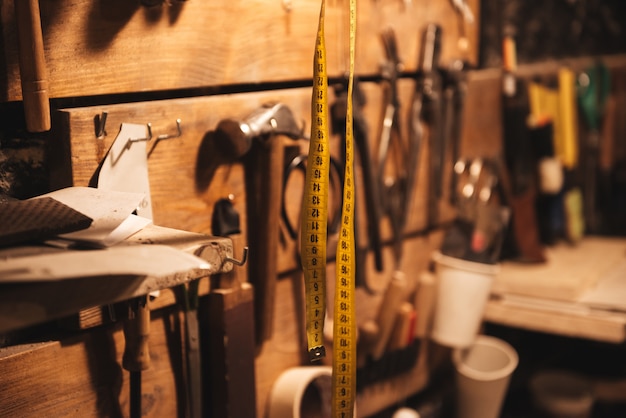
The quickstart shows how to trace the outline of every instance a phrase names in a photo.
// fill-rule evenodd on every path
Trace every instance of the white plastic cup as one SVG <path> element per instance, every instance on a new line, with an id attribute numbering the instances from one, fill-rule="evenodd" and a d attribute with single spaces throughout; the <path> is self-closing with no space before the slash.
<path id="1" fill-rule="evenodd" d="M 456 371 L 456 418 L 498 418 L 508 389 L 511 376 L 518 364 L 519 360 L 517 352 L 511 345 L 500 339 L 488 336 L 480 335 L 470 347 L 453 351 L 452 358 Z"/>
<path id="2" fill-rule="evenodd" d="M 487 264 L 469 261 L 444 255 L 437 251 L 433 257 L 436 264 L 437 286 L 437 298 L 432 335 L 432 339 L 442 345 L 457 348 L 470 346 L 474 341 L 481 325 L 485 307 L 489 297 L 494 278 L 499 270 L 499 265 Z"/>
<path id="3" fill-rule="evenodd" d="M 549 370 L 536 373 L 530 380 L 530 391 L 532 395 L 534 407 L 541 416 L 552 418 L 591 418 L 594 399 L 590 382 L 583 377 L 575 373 L 563 370 Z"/>

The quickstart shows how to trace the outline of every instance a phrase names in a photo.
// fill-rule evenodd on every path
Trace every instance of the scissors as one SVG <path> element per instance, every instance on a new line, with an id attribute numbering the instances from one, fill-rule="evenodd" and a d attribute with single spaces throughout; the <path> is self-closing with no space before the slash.
<path id="1" fill-rule="evenodd" d="M 343 183 L 344 175 L 342 163 L 330 156 L 330 175 L 329 201 L 327 231 L 328 236 L 335 236 L 339 233 L 343 196 Z M 289 182 L 294 174 L 299 172 L 304 181 L 308 156 L 299 152 L 292 156 L 287 156 L 287 162 L 284 170 L 283 179 L 283 190 L 287 190 Z M 283 193 L 283 200 L 281 206 L 281 217 L 289 238 L 294 241 L 298 238 L 300 214 L 291 213 L 286 202 L 286 197 L 287 193 Z"/>
<path id="2" fill-rule="evenodd" d="M 381 194 L 380 205 L 380 213 L 388 218 L 392 227 L 395 261 L 398 268 L 402 255 L 402 239 L 416 179 L 416 172 L 421 134 L 421 130 L 413 130 L 408 140 L 408 144 L 404 143 L 399 124 L 399 116 L 400 104 L 397 85 L 398 75 L 402 67 L 397 51 L 397 45 L 394 31 L 390 28 L 382 32 L 381 37 L 385 50 L 387 59 L 382 68 L 382 77 L 386 85 L 385 94 L 384 114 L 378 152 L 379 190 Z"/>

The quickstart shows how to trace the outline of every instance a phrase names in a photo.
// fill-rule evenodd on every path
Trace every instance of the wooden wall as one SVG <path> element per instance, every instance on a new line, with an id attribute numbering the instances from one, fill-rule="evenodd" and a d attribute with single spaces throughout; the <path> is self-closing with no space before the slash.
<path id="1" fill-rule="evenodd" d="M 289 12 L 280 0 L 237 0 L 207 4 L 199 1 L 165 2 L 163 6 L 148 8 L 140 6 L 138 1 L 60 0 L 44 0 L 40 2 L 46 60 L 48 69 L 51 97 L 71 97 L 121 93 L 185 89 L 249 83 L 259 84 L 287 80 L 309 80 L 312 75 L 311 65 L 320 4 L 318 0 L 293 1 Z M 463 52 L 458 45 L 459 24 L 451 2 L 446 0 L 426 2 L 411 1 L 407 9 L 400 0 L 359 1 L 356 71 L 360 74 L 378 74 L 384 52 L 379 36 L 382 29 L 392 26 L 398 34 L 399 52 L 408 71 L 416 69 L 421 31 L 427 22 L 439 22 L 446 33 L 442 60 L 446 62 L 453 58 L 465 58 L 475 63 L 479 4 L 478 0 L 468 1 L 477 20 L 465 29 L 469 47 Z M 16 30 L 12 0 L 4 0 L 0 9 L 2 21 L 2 55 L 6 78 L 0 89 L 2 99 L 12 101 L 21 99 Z M 329 0 L 326 10 L 326 35 L 328 42 L 328 71 L 331 76 L 341 76 L 346 71 L 347 25 L 347 2 L 343 0 Z"/>
<path id="2" fill-rule="evenodd" d="M 160 142 L 149 160 L 149 166 L 155 224 L 210 234 L 212 209 L 216 200 L 231 194 L 242 219 L 244 243 L 248 232 L 245 226 L 247 202 L 241 161 L 217 164 L 207 145 L 218 122 L 225 118 L 241 119 L 266 102 L 285 102 L 309 130 L 311 66 L 320 2 L 316 0 L 292 1 L 288 11 L 282 1 L 251 0 L 167 2 L 152 8 L 141 7 L 138 1 L 116 0 L 40 0 L 43 35 L 53 115 L 53 131 L 44 135 L 51 188 L 88 184 L 122 123 L 151 123 L 156 134 L 173 132 L 175 119 L 181 118 L 182 137 Z M 123 345 L 119 329 L 111 325 L 80 336 L 37 346 L 21 346 L 3 357 L 0 370 L 13 371 L 11 384 L 0 384 L 3 395 L 0 410 L 14 411 L 22 416 L 53 415 L 70 411 L 81 416 L 127 415 L 127 375 L 116 367 Z M 385 59 L 379 32 L 389 26 L 394 27 L 405 74 L 401 80 L 402 130 L 407 130 L 408 105 L 412 96 L 422 30 L 428 21 L 440 23 L 444 29 L 443 64 L 460 57 L 476 64 L 479 0 L 468 1 L 477 20 L 472 25 L 461 25 L 450 1 L 359 1 L 356 72 L 369 81 L 362 84 L 367 98 L 366 113 L 372 149 L 376 149 L 381 118 L 382 87 L 379 82 L 380 64 Z M 257 415 L 263 417 L 271 384 L 286 368 L 303 364 L 302 329 L 299 313 L 302 308 L 302 288 L 293 243 L 280 246 L 273 337 L 261 346 L 256 357 Z M 415 289 L 420 272 L 427 267 L 429 253 L 440 244 L 440 231 L 424 236 L 427 148 L 423 149 L 408 226 L 403 267 Z M 176 392 L 174 381 L 181 365 L 169 357 L 163 319 L 157 316 L 153 349 L 156 360 L 147 376 L 146 392 L 153 403 L 144 416 L 162 416 L 163 411 L 177 412 L 177 397 L 163 394 Z M 0 1 L 0 102 L 20 102 L 21 94 L 13 0 Z M 346 72 L 347 0 L 327 1 L 326 35 L 330 76 L 338 80 Z M 363 397 L 363 411 L 373 413 L 396 401 L 400 388 L 392 385 Z M 366 274 L 378 290 L 384 289 L 392 269 L 392 254 L 390 246 L 384 252 L 386 271 L 375 272 L 368 258 Z M 359 289 L 359 322 L 374 317 L 381 295 L 371 295 Z M 98 139 L 94 132 L 94 117 L 108 111 L 107 136 Z M 421 389 L 428 379 L 425 353 L 419 362 L 419 375 L 412 384 Z M 484 129 L 488 118 L 465 118 L 470 129 Z M 469 89 L 471 103 L 486 101 L 483 88 Z M 104 375 L 89 361 L 95 358 L 108 362 L 112 369 Z M 451 208 L 444 203 L 442 222 L 454 215 Z M 298 201 L 298 190 L 287 190 L 288 202 Z M 382 236 L 389 242 L 391 229 L 385 223 Z M 458 40 L 462 29 L 467 37 L 467 48 Z M 99 338 L 108 341 L 103 347 L 92 342 Z M 46 396 L 30 396 L 31 387 Z"/>

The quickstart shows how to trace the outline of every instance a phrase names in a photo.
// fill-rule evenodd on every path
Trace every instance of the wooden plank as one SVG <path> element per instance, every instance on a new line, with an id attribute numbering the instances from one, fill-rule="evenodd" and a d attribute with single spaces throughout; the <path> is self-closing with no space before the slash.
<path id="1" fill-rule="evenodd" d="M 114 0 L 103 3 L 97 0 L 70 0 L 62 2 L 40 2 L 45 52 L 50 84 L 50 97 L 71 97 L 118 93 L 155 91 L 236 84 L 310 79 L 312 75 L 311 65 L 320 0 L 304 0 L 292 3 L 291 11 L 286 10 L 281 1 L 249 0 L 235 0 L 227 2 L 166 2 L 161 6 L 146 8 L 135 2 Z M 469 42 L 467 53 L 462 52 L 458 44 L 459 26 L 450 1 L 440 0 L 426 3 L 414 1 L 409 9 L 403 9 L 401 1 L 360 2 L 359 8 L 356 71 L 361 74 L 377 74 L 384 55 L 379 36 L 380 31 L 387 26 L 393 26 L 398 35 L 398 46 L 407 70 L 416 69 L 421 30 L 427 22 L 438 22 L 444 28 L 443 60 L 447 63 L 452 58 L 466 58 L 475 63 L 477 55 L 478 22 L 467 26 L 466 34 Z M 6 0 L 0 6 L 2 35 L 2 71 L 6 76 L 5 83 L 0 90 L 0 101 L 21 100 L 21 94 L 13 0 Z M 329 74 L 337 78 L 347 71 L 347 13 L 345 2 L 332 1 L 327 5 L 326 33 L 328 48 Z M 468 0 L 475 16 L 479 17 L 479 0 Z"/>
<path id="2" fill-rule="evenodd" d="M 51 168 L 56 174 L 55 184 L 87 185 L 114 139 L 121 123 L 151 123 L 154 136 L 175 131 L 175 120 L 181 118 L 182 137 L 160 141 L 149 158 L 149 171 L 155 224 L 195 232 L 210 233 L 212 208 L 217 200 L 232 195 L 235 209 L 239 212 L 244 236 L 246 220 L 243 166 L 240 160 L 233 161 L 218 152 L 214 129 L 222 119 L 231 118 L 242 120 L 253 111 L 270 101 L 287 103 L 294 113 L 306 121 L 310 106 L 310 89 L 293 89 L 235 95 L 223 95 L 182 99 L 68 109 L 60 110 L 58 115 L 59 136 L 50 142 L 53 149 L 65 148 L 67 152 L 63 155 L 55 155 Z M 93 119 L 103 111 L 108 111 L 107 126 L 108 135 L 98 140 L 94 134 Z"/>
<path id="3" fill-rule="evenodd" d="M 3 377 L 0 383 L 0 409 L 3 415 L 24 417 L 59 416 L 72 416 L 91 417 L 110 416 L 129 417 L 129 373 L 120 367 L 125 343 L 120 323 L 114 326 L 102 327 L 65 340 L 0 349 L 0 369 Z M 170 312 L 165 311 L 153 315 L 150 338 L 151 367 L 142 373 L 143 417 L 178 416 L 185 397 L 184 390 L 180 385 L 183 381 L 182 370 L 183 359 L 175 356 L 182 351 L 179 317 Z"/>

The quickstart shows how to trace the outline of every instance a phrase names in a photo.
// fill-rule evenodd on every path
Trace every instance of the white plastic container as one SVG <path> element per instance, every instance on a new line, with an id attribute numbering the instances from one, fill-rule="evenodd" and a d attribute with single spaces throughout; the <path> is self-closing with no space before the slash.
<path id="1" fill-rule="evenodd" d="M 508 343 L 495 337 L 480 335 L 470 347 L 453 351 L 452 358 L 456 371 L 456 404 L 457 418 L 498 418 L 508 389 L 511 376 L 517 367 L 519 360 L 516 350 Z"/>
<path id="2" fill-rule="evenodd" d="M 474 342 L 482 322 L 485 307 L 489 297 L 494 278 L 499 271 L 499 265 L 493 265 L 468 261 L 444 255 L 438 252 L 432 257 L 436 263 L 437 287 L 437 297 L 432 335 L 432 339 L 442 345 L 457 348 L 468 347 Z"/>

